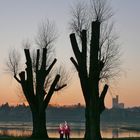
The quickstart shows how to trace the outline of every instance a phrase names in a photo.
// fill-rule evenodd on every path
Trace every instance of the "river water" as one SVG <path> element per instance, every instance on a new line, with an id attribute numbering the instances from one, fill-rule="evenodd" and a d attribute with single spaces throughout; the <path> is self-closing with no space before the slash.
<path id="1" fill-rule="evenodd" d="M 30 136 L 32 131 L 32 123 L 30 122 L 0 122 L 0 135 L 17 136 Z M 130 125 L 126 124 L 119 124 L 121 125 L 113 124 L 104 124 L 106 125 L 101 125 L 101 131 L 102 137 L 107 138 L 111 138 L 128 137 L 140 137 L 140 131 L 136 130 L 130 130 L 122 129 L 122 127 L 130 127 Z M 71 137 L 74 138 L 80 138 L 84 137 L 84 132 L 85 130 L 84 123 L 80 123 L 71 122 L 69 124 L 71 128 Z M 47 127 L 49 136 L 52 137 L 58 138 L 59 137 L 58 130 L 59 123 L 54 123 L 55 122 L 51 123 L 47 123 Z M 134 128 L 134 125 L 133 126 Z"/>

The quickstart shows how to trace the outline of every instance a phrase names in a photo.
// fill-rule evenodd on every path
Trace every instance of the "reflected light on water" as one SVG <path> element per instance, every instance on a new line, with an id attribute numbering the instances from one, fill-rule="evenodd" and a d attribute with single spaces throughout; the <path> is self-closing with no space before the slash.
<path id="1" fill-rule="evenodd" d="M 26 136 L 30 136 L 32 133 L 32 123 L 30 122 L 0 122 L 0 135 L 13 136 L 17 137 Z M 107 127 L 101 127 L 101 133 L 102 137 L 107 138 L 111 138 L 128 137 L 140 137 L 140 131 L 136 131 L 120 129 L 121 125 L 119 127 L 115 126 L 109 126 L 104 125 Z M 71 137 L 74 138 L 80 138 L 84 137 L 85 130 L 84 129 L 84 123 L 77 123 L 71 122 L 73 123 L 69 123 L 71 128 Z M 51 137 L 58 138 L 59 136 L 58 129 L 59 123 L 47 123 L 47 128 L 49 137 Z"/>
<path id="2" fill-rule="evenodd" d="M 20 130 L 12 129 L 14 130 L 6 129 L 8 130 L 4 129 L 6 130 L 0 130 L 0 135 L 9 136 L 21 137 L 22 136 L 30 136 L 32 131 L 30 130 Z"/>
<path id="3" fill-rule="evenodd" d="M 117 130 L 111 129 L 107 129 L 109 130 L 102 130 L 101 133 L 104 138 L 111 138 L 126 137 L 140 137 L 140 132 L 131 131 L 121 130 L 115 129 Z M 32 130 L 26 130 L 10 129 L 2 129 L 4 130 L 0 130 L 0 135 L 11 136 L 19 137 L 24 136 L 30 136 L 32 132 Z M 84 137 L 84 130 L 73 130 L 71 133 L 71 137 L 74 138 L 80 138 Z M 58 138 L 59 136 L 59 135 L 58 131 L 53 129 L 54 130 L 48 130 L 48 134 L 50 138 L 51 137 Z"/>

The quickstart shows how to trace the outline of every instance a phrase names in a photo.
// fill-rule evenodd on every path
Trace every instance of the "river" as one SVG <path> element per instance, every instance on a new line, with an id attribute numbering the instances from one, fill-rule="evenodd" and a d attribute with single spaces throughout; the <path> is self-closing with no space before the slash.
<path id="1" fill-rule="evenodd" d="M 127 124 L 104 124 L 102 125 L 101 126 L 101 131 L 102 137 L 107 138 L 112 138 L 129 137 L 140 137 L 140 131 L 138 130 L 130 130 L 122 129 L 123 127 L 128 128 L 131 126 Z M 0 135 L 17 136 L 30 136 L 32 131 L 32 123 L 30 122 L 0 122 Z M 71 128 L 71 137 L 74 138 L 82 138 L 84 136 L 84 132 L 85 130 L 84 123 L 79 123 L 81 122 L 76 123 L 74 122 L 70 122 L 69 124 Z M 47 123 L 47 127 L 49 136 L 52 137 L 58 138 L 59 137 L 58 130 L 59 123 L 54 123 L 55 122 L 51 123 Z M 134 128 L 134 125 L 133 126 Z"/>

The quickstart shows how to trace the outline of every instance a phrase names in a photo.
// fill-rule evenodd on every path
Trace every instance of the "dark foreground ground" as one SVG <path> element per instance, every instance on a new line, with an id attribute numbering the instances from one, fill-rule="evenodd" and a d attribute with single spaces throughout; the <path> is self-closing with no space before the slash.
<path id="1" fill-rule="evenodd" d="M 25 138 L 17 137 L 19 138 L 11 137 L 2 137 L 1 135 L 0 140 L 35 140 L 33 139 L 29 138 Z M 140 140 L 140 138 L 105 138 L 102 140 Z M 84 140 L 81 138 L 71 138 L 71 140 Z M 60 140 L 57 138 L 52 138 L 49 140 Z M 37 140 L 46 140 L 44 139 L 34 139 Z"/>

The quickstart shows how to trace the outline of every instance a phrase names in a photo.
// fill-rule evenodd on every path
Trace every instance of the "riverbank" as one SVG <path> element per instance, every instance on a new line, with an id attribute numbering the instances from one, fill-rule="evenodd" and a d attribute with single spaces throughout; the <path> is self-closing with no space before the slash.
<path id="1" fill-rule="evenodd" d="M 31 139 L 31 138 L 23 138 L 23 137 L 8 137 L 8 136 L 0 136 L 0 140 L 34 140 L 34 139 Z M 133 138 L 105 138 L 103 140 L 140 140 L 140 137 L 139 138 L 134 138 L 134 137 Z M 71 138 L 71 140 L 83 140 L 83 138 Z M 50 138 L 50 140 L 59 140 L 59 138 Z M 43 140 L 43 139 L 35 139 L 35 140 Z M 44 140 L 45 140 L 45 139 Z"/>

